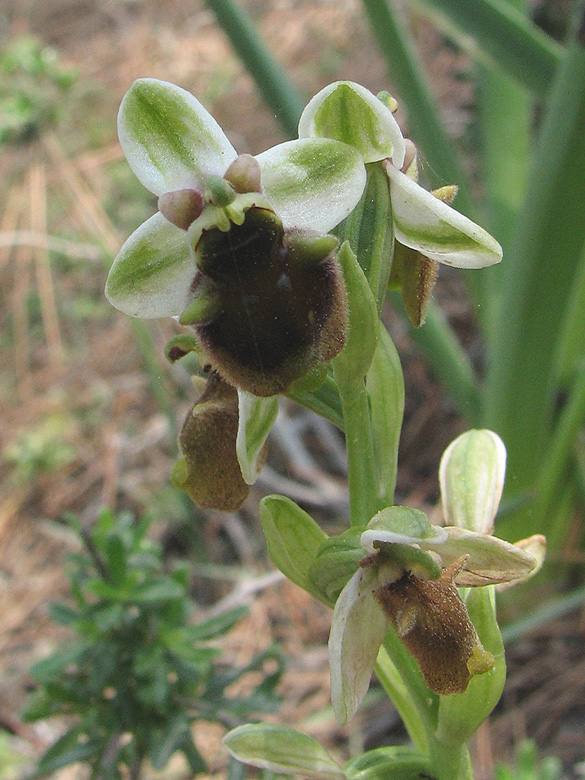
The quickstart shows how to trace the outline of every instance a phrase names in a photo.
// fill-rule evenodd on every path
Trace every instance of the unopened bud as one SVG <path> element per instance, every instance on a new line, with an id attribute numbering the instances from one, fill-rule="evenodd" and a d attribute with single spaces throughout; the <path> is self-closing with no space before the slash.
<path id="1" fill-rule="evenodd" d="M 261 171 L 260 166 L 256 159 L 251 155 L 247 154 L 241 154 L 230 165 L 224 175 L 225 180 L 229 182 L 233 187 L 236 193 L 240 193 L 261 192 Z"/>
<path id="2" fill-rule="evenodd" d="M 187 230 L 192 223 L 201 215 L 205 203 L 202 195 L 197 191 L 193 189 L 184 189 L 175 191 L 163 193 L 159 198 L 158 203 L 159 212 L 170 222 L 183 230 Z"/>

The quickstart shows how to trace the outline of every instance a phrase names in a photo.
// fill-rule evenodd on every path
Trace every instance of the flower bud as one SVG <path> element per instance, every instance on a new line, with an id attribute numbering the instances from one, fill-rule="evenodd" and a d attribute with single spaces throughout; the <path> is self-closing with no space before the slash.
<path id="1" fill-rule="evenodd" d="M 439 470 L 439 476 L 444 516 L 447 525 L 454 526 L 482 534 L 491 534 L 494 527 L 494 521 L 502 494 L 506 467 L 506 452 L 504 444 L 496 434 L 488 430 L 471 430 L 461 435 L 448 446 L 442 457 Z"/>
<path id="2" fill-rule="evenodd" d="M 233 186 L 236 193 L 240 193 L 261 192 L 261 170 L 258 161 L 252 156 L 248 154 L 241 154 L 230 165 L 223 177 Z"/>
<path id="3" fill-rule="evenodd" d="M 187 230 L 190 226 L 201 214 L 205 203 L 203 197 L 197 190 L 191 189 L 184 189 L 163 193 L 158 200 L 158 207 L 163 216 L 170 222 L 183 230 Z"/>

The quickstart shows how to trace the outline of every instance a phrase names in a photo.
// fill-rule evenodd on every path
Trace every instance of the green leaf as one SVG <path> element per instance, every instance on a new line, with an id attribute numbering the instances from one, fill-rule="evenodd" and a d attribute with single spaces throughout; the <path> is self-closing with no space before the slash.
<path id="1" fill-rule="evenodd" d="M 171 720 L 159 736 L 153 740 L 149 750 L 149 754 L 152 765 L 155 770 L 160 770 L 164 768 L 173 754 L 173 753 L 182 748 L 189 731 L 189 723 L 185 714 L 180 714 Z"/>
<path id="2" fill-rule="evenodd" d="M 342 267 L 347 291 L 349 310 L 349 328 L 344 349 L 332 362 L 337 384 L 341 382 L 346 385 L 362 380 L 370 367 L 377 341 L 377 336 L 379 329 L 377 305 L 367 280 L 349 244 L 346 240 L 339 249 L 338 258 Z"/>
<path id="3" fill-rule="evenodd" d="M 264 463 L 265 457 L 265 446 L 266 440 L 278 413 L 278 396 L 259 397 L 238 389 L 239 422 L 236 443 L 236 451 L 241 471 L 245 482 L 251 485 L 255 482 Z"/>
<path id="4" fill-rule="evenodd" d="M 195 775 L 205 771 L 207 767 L 195 744 L 195 743 L 190 732 L 186 734 L 180 749 L 184 754 L 191 770 Z"/>
<path id="5" fill-rule="evenodd" d="M 186 597 L 185 588 L 179 583 L 170 578 L 160 578 L 151 582 L 144 584 L 133 593 L 132 598 L 139 603 L 150 603 L 161 602 Z"/>
<path id="6" fill-rule="evenodd" d="M 193 626 L 187 626 L 184 631 L 190 642 L 196 642 L 204 640 L 216 638 L 226 633 L 248 614 L 248 607 L 241 606 L 236 608 L 226 611 L 212 618 L 203 621 Z"/>
<path id="7" fill-rule="evenodd" d="M 231 755 L 241 761 L 257 767 L 287 774 L 298 774 L 304 777 L 321 779 L 344 780 L 345 774 L 335 761 L 315 739 L 291 728 L 274 724 L 246 724 L 230 731 L 223 740 L 224 745 Z"/>
<path id="8" fill-rule="evenodd" d="M 319 592 L 309 577 L 309 568 L 317 556 L 319 549 L 328 537 L 309 514 L 305 512 L 291 500 L 283 496 L 271 495 L 263 498 L 259 505 L 260 518 L 270 556 L 274 564 L 289 579 L 317 598 L 321 597 Z"/>
<path id="9" fill-rule="evenodd" d="M 334 140 L 317 138 L 307 138 L 278 145 L 257 156 L 256 160 L 260 163 L 263 192 L 286 229 L 305 230 L 323 234 L 328 232 L 350 214 L 359 201 L 366 182 L 365 167 L 360 153 L 352 147 Z"/>
<path id="10" fill-rule="evenodd" d="M 83 724 L 78 724 L 68 731 L 49 748 L 39 761 L 37 772 L 33 777 L 54 772 L 67 765 L 85 761 L 99 753 L 100 744 L 92 741 L 82 742 L 78 741 L 84 733 Z"/>
<path id="11" fill-rule="evenodd" d="M 450 35 L 475 58 L 491 64 L 504 71 L 540 96 L 547 91 L 563 58 L 563 47 L 540 29 L 512 4 L 502 0 L 417 0 L 416 5 L 431 15 L 441 28 Z"/>
<path id="12" fill-rule="evenodd" d="M 118 585 L 123 582 L 126 574 L 127 562 L 127 556 L 126 549 L 122 540 L 118 534 L 113 534 L 107 539 L 106 546 L 106 559 L 108 570 L 114 584 Z"/>
<path id="13" fill-rule="evenodd" d="M 424 777 L 432 778 L 433 772 L 429 758 L 420 752 L 408 747 L 398 746 L 389 746 L 367 751 L 356 758 L 351 759 L 345 763 L 343 768 L 349 780 L 420 780 Z"/>
<path id="14" fill-rule="evenodd" d="M 79 612 L 66 604 L 55 602 L 49 605 L 49 616 L 51 620 L 61 625 L 68 626 L 72 625 L 79 617 Z"/>
<path id="15" fill-rule="evenodd" d="M 156 213 L 136 230 L 123 245 L 110 270 L 106 286 L 106 296 L 112 305 L 128 315 L 145 319 L 178 316 L 185 309 L 192 295 L 191 284 L 196 272 L 196 263 L 189 250 L 186 232 L 169 223 L 160 213 Z"/>
<path id="16" fill-rule="evenodd" d="M 299 122 L 299 138 L 312 137 L 331 138 L 345 143 L 356 148 L 361 154 L 366 164 L 391 157 L 398 168 L 402 166 L 405 154 L 405 143 L 400 129 L 391 111 L 376 97 L 368 90 L 355 82 L 347 81 L 338 81 L 327 86 L 314 96 L 306 106 Z"/>
<path id="17" fill-rule="evenodd" d="M 69 665 L 77 663 L 82 655 L 87 650 L 87 646 L 85 642 L 79 642 L 54 653 L 47 657 L 37 662 L 30 668 L 30 675 L 40 682 L 45 683 L 56 677 L 60 676 Z"/>
<path id="18" fill-rule="evenodd" d="M 118 119 L 118 132 L 121 146 L 132 170 L 145 187 L 157 195 L 176 190 L 193 188 L 203 191 L 207 177 L 214 175 L 223 176 L 228 166 L 236 158 L 236 152 L 217 123 L 192 94 L 171 83 L 149 78 L 135 80 L 121 103 Z"/>
<path id="19" fill-rule="evenodd" d="M 398 449 L 404 409 L 404 381 L 399 357 L 395 347 L 386 329 L 381 326 L 378 341 L 371 365 L 366 377 L 366 390 L 369 402 L 373 438 L 374 454 L 379 481 L 378 492 L 381 500 L 388 505 L 393 505 L 397 471 Z"/>

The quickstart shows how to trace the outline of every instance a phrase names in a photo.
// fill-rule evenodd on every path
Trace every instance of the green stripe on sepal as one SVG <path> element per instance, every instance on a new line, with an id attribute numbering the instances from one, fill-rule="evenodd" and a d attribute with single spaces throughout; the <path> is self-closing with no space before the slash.
<path id="1" fill-rule="evenodd" d="M 132 170 L 145 187 L 158 196 L 169 191 L 191 188 L 202 190 L 207 177 L 213 175 L 221 176 L 236 156 L 236 152 L 218 124 L 192 94 L 169 82 L 148 78 L 136 80 L 126 94 L 120 107 L 118 118 L 118 132 L 121 145 Z"/>
<path id="2" fill-rule="evenodd" d="M 190 253 L 186 233 L 166 220 L 161 214 L 157 213 L 140 226 L 124 243 L 110 270 L 106 286 L 106 296 L 112 305 L 129 315 L 145 319 L 179 315 L 183 311 L 191 296 L 190 287 L 196 272 L 195 260 Z"/>
<path id="3" fill-rule="evenodd" d="M 400 168 L 404 158 L 404 140 L 399 127 L 391 111 L 367 89 L 358 84 L 348 81 L 339 81 L 327 86 L 311 99 L 304 110 L 299 123 L 299 137 L 314 137 L 331 138 L 353 146 L 360 152 L 366 163 L 379 161 L 390 156 Z"/>
<path id="4" fill-rule="evenodd" d="M 261 177 L 264 194 L 287 229 L 307 230 L 319 234 L 327 233 L 352 212 L 361 197 L 366 181 L 365 167 L 360 153 L 349 145 L 325 138 L 306 138 L 284 143 L 270 149 L 256 157 L 261 169 Z"/>
<path id="5" fill-rule="evenodd" d="M 480 268 L 500 262 L 502 258 L 502 249 L 498 242 L 485 230 L 420 186 L 390 163 L 384 163 L 384 167 L 390 179 L 391 198 L 396 240 L 405 245 L 421 252 L 424 256 L 448 265 L 464 268 Z"/>

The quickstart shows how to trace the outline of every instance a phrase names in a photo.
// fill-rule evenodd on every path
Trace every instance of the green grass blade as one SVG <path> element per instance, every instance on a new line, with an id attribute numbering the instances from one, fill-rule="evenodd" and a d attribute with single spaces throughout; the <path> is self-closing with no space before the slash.
<path id="1" fill-rule="evenodd" d="M 581 607 L 585 602 L 585 586 L 581 586 L 575 590 L 550 601 L 537 608 L 531 613 L 502 628 L 502 637 L 505 644 L 509 645 L 531 631 L 541 627 Z"/>
<path id="2" fill-rule="evenodd" d="M 559 417 L 555 428 L 553 437 L 547 449 L 546 458 L 538 482 L 538 491 L 534 514 L 535 518 L 535 525 L 531 531 L 536 532 L 542 532 L 546 531 L 551 508 L 562 488 L 563 482 L 567 477 L 574 443 L 579 431 L 585 423 L 585 363 L 581 363 L 579 367 L 570 391 L 568 400 Z"/>
<path id="3" fill-rule="evenodd" d="M 416 0 L 410 1 L 426 15 L 432 16 L 437 26 L 452 37 L 477 60 L 501 69 L 538 95 L 548 90 L 563 59 L 563 47 L 542 31 L 517 8 L 506 0 Z"/>
<path id="4" fill-rule="evenodd" d="M 458 184 L 457 208 L 472 219 L 474 209 L 467 180 L 455 153 L 452 140 L 448 136 L 441 118 L 441 113 L 429 86 L 421 63 L 407 26 L 399 10 L 385 0 L 362 0 L 369 19 L 371 27 L 387 65 L 389 75 L 408 111 L 409 131 L 424 153 L 436 178 L 434 185 Z"/>
<path id="5" fill-rule="evenodd" d="M 304 102 L 290 79 L 266 47 L 254 23 L 241 5 L 233 0 L 208 0 L 207 4 L 214 14 L 218 22 L 230 40 L 236 52 L 255 81 L 267 104 L 274 113 L 277 120 L 287 135 L 292 138 L 296 137 L 298 121 L 304 106 Z"/>
<path id="6" fill-rule="evenodd" d="M 478 88 L 477 93 L 479 125 L 481 144 L 482 180 L 485 184 L 486 227 L 498 240 L 503 247 L 505 259 L 525 194 L 529 171 L 531 152 L 533 109 L 533 100 L 523 87 L 515 80 L 500 69 L 480 64 L 478 68 Z M 489 348 L 499 325 L 497 315 L 501 292 L 503 268 L 503 264 L 484 270 L 482 296 L 478 313 Z M 526 9 L 525 0 L 506 0 L 510 5 L 525 13 Z"/>
<path id="7" fill-rule="evenodd" d="M 525 203 L 503 274 L 504 291 L 497 342 L 488 376 L 486 423 L 501 435 L 508 449 L 508 484 L 515 493 L 533 485 L 551 431 L 556 373 L 556 355 L 564 310 L 576 275 L 585 237 L 583 182 L 585 178 L 585 51 L 582 32 L 569 44 L 567 56 L 553 86 L 536 150 Z"/>
<path id="8" fill-rule="evenodd" d="M 413 328 L 409 331 L 411 337 L 424 354 L 429 365 L 445 385 L 450 396 L 462 415 L 474 426 L 479 424 L 481 416 L 481 402 L 480 391 L 475 374 L 468 357 L 438 305 L 432 299 L 427 308 L 425 324 L 417 329 Z"/>
<path id="9" fill-rule="evenodd" d="M 575 367 L 585 356 L 585 250 L 581 258 L 579 271 L 572 289 L 571 296 L 567 304 L 558 354 L 558 367 L 559 383 L 564 386 L 571 382 L 575 372 Z"/>

